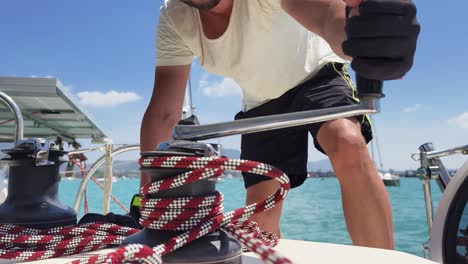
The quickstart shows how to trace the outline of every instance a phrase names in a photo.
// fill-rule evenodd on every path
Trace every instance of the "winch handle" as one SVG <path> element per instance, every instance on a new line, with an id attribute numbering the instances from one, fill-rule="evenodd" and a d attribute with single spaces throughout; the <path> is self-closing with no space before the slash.
<path id="1" fill-rule="evenodd" d="M 367 98 L 380 98 L 384 97 L 383 90 L 383 80 L 375 80 L 366 78 L 362 76 L 357 73 L 356 76 L 356 81 L 358 96 L 360 99 Z M 349 19 L 352 7 L 356 7 L 360 4 L 361 0 L 354 0 L 352 1 L 345 1 L 347 5 L 346 10 L 346 23 L 349 23 Z"/>
<path id="2" fill-rule="evenodd" d="M 380 98 L 384 97 L 383 90 L 383 81 L 381 80 L 374 80 L 363 77 L 361 75 L 357 74 L 356 75 L 356 80 L 358 96 L 360 99 L 372 97 L 370 98 Z"/>

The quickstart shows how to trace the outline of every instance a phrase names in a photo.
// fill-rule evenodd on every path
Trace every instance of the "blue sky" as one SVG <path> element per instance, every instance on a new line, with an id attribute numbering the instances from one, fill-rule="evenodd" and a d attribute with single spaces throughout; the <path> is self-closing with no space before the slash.
<path id="1" fill-rule="evenodd" d="M 142 1 L 107 0 L 93 1 L 89 0 L 75 1 L 51 0 L 4 0 L 0 9 L 0 76 L 51 76 L 59 79 L 113 139 L 117 143 L 138 143 L 140 122 L 152 92 L 155 58 L 154 45 L 154 34 L 162 0 Z M 382 113 L 376 117 L 377 131 L 385 167 L 397 169 L 416 168 L 418 164 L 410 159 L 411 154 L 417 152 L 418 146 L 424 142 L 433 142 L 437 148 L 452 147 L 468 143 L 468 87 L 467 70 L 468 52 L 466 46 L 468 39 L 465 17 L 468 4 L 467 0 L 454 0 L 447 4 L 436 1 L 417 0 L 417 4 L 422 30 L 413 70 L 401 81 L 386 82 L 386 97 L 382 101 Z M 207 73 L 195 62 L 192 72 L 194 101 L 201 123 L 208 123 L 231 120 L 240 107 L 241 97 L 234 82 Z M 227 148 L 239 148 L 240 137 L 231 137 L 213 141 L 222 143 Z M 461 165 L 462 157 L 447 159 L 449 168 Z M 309 160 L 317 160 L 325 158 L 310 147 Z"/>

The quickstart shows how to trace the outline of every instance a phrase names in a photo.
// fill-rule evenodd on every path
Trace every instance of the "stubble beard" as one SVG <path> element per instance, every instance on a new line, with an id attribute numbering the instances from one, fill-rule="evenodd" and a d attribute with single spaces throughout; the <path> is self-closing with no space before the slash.
<path id="1" fill-rule="evenodd" d="M 194 1 L 192 0 L 180 0 L 184 3 L 192 7 L 196 8 L 200 10 L 208 10 L 213 8 L 218 5 L 218 3 L 222 0 L 210 0 L 204 3 L 194 3 Z"/>

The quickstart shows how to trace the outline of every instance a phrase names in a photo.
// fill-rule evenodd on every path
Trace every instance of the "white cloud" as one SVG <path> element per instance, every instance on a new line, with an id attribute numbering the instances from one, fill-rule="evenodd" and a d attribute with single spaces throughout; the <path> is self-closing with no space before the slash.
<path id="1" fill-rule="evenodd" d="M 212 81 L 208 80 L 208 76 L 209 75 L 205 74 L 200 81 L 200 87 L 206 96 L 220 97 L 229 96 L 240 96 L 242 93 L 240 88 L 238 84 L 233 80 L 229 78 L 224 78 L 220 81 Z"/>
<path id="2" fill-rule="evenodd" d="M 104 93 L 97 91 L 91 91 L 79 92 L 77 95 L 81 104 L 85 106 L 97 107 L 106 108 L 114 107 L 120 105 L 137 101 L 141 99 L 141 96 L 133 92 L 118 92 L 112 90 Z"/>
<path id="3" fill-rule="evenodd" d="M 461 114 L 460 115 L 453 118 L 449 119 L 449 123 L 454 124 L 457 126 L 461 128 L 468 129 L 468 112 L 465 112 Z"/>
<path id="4" fill-rule="evenodd" d="M 30 75 L 31 78 L 56 78 L 52 75 L 48 74 L 44 75 Z"/>
<path id="5" fill-rule="evenodd" d="M 63 89 L 61 90 L 67 94 L 71 94 L 73 89 L 74 88 L 70 85 L 64 85 L 62 84 L 61 88 Z"/>
<path id="6" fill-rule="evenodd" d="M 407 107 L 406 107 L 402 110 L 405 114 L 406 113 L 414 112 L 420 109 L 421 108 L 421 104 L 414 104 L 414 105 Z"/>

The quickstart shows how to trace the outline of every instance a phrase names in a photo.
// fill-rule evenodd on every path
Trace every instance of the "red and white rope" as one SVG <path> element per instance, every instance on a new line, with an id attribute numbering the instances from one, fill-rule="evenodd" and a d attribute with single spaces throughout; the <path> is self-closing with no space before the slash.
<path id="1" fill-rule="evenodd" d="M 87 252 L 119 245 L 125 238 L 139 231 L 139 230 L 120 226 L 112 224 L 97 223 L 95 224 L 88 224 L 42 230 L 27 228 L 11 225 L 0 225 L 0 258 L 21 261 L 29 261 L 45 259 L 62 256 L 65 256 Z"/>
<path id="2" fill-rule="evenodd" d="M 251 233 L 238 228 L 243 227 L 256 228 L 246 221 L 249 217 L 255 214 L 272 208 L 277 203 L 284 199 L 290 189 L 288 177 L 280 170 L 271 166 L 257 162 L 244 160 L 234 160 L 222 157 L 201 157 L 167 156 L 165 157 L 148 157 L 140 159 L 140 163 L 143 168 L 167 168 L 188 169 L 186 173 L 149 184 L 140 189 L 142 201 L 140 224 L 148 228 L 181 231 L 185 232 L 154 248 L 141 245 L 127 245 L 119 248 L 114 252 L 103 255 L 97 255 L 84 260 L 77 260 L 72 263 L 122 263 L 127 262 L 150 263 L 162 264 L 161 257 L 195 240 L 220 228 L 228 232 L 241 241 L 247 250 L 258 253 L 266 263 L 276 264 L 291 263 L 291 261 L 274 251 L 271 246 L 275 245 L 274 237 L 263 238 L 260 232 Z M 280 186 L 276 193 L 268 197 L 264 200 L 230 212 L 222 213 L 222 195 L 218 193 L 205 197 L 185 197 L 165 199 L 148 199 L 148 195 L 205 179 L 221 176 L 227 170 L 235 170 L 263 175 L 279 181 Z M 93 231 L 70 232 L 75 229 L 82 230 L 77 226 L 65 228 L 66 232 L 54 230 L 51 234 L 47 231 L 32 231 L 28 229 L 22 231 L 24 235 L 12 238 L 11 230 L 19 227 L 5 226 L 0 226 L 0 235 L 9 234 L 8 238 L 0 241 L 0 258 L 5 258 L 17 260 L 33 260 L 79 253 L 117 245 L 124 235 L 115 235 L 115 229 L 113 235 L 99 235 L 95 238 L 87 238 L 84 242 L 70 238 L 65 238 L 64 234 L 71 234 L 82 237 L 82 233 L 93 233 Z M 12 244 L 19 242 L 27 241 L 21 249 L 12 249 Z M 100 229 L 113 228 L 110 224 L 96 224 L 95 228 Z M 63 241 L 53 246 L 46 246 L 51 241 Z M 139 231 L 134 229 L 126 229 L 127 235 Z M 32 244 L 45 241 L 42 245 L 34 248 Z M 57 238 L 50 236 L 58 234 Z M 10 230 L 6 233 L 1 230 Z M 119 228 L 113 227 L 118 230 L 124 230 Z"/>

